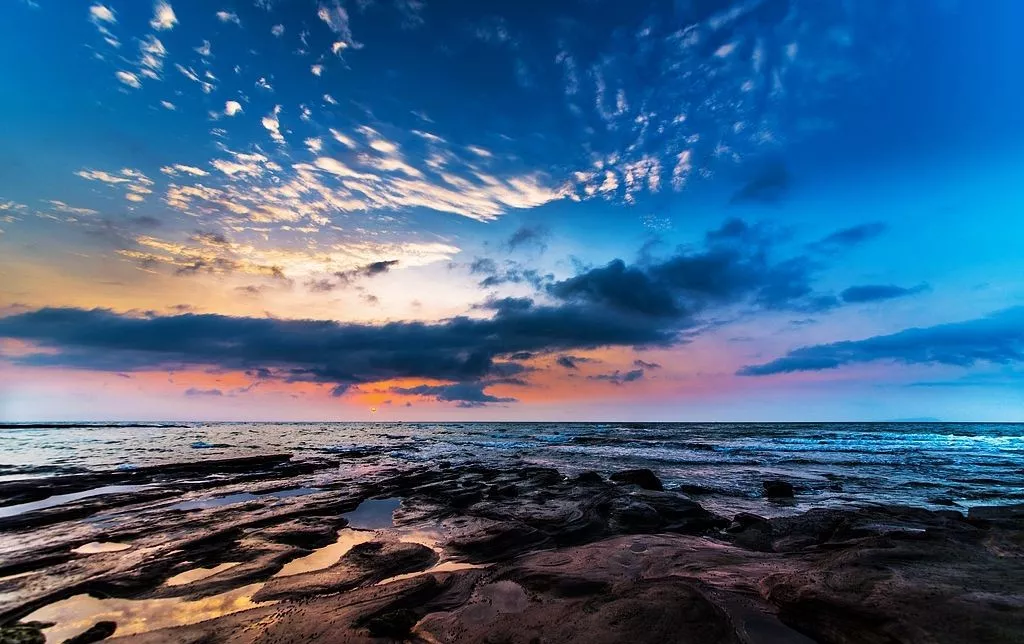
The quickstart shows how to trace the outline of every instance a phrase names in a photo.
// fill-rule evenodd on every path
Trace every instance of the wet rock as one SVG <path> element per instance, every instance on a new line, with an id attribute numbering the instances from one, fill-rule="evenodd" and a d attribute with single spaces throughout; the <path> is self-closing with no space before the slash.
<path id="1" fill-rule="evenodd" d="M 592 471 L 586 471 L 575 477 L 574 481 L 577 483 L 591 485 L 604 483 L 604 479 L 599 473 Z"/>
<path id="2" fill-rule="evenodd" d="M 933 497 L 928 499 L 928 503 L 935 505 L 952 506 L 957 506 L 958 504 L 952 498 L 946 497 Z"/>
<path id="3" fill-rule="evenodd" d="M 85 631 L 75 636 L 64 641 L 64 644 L 91 644 L 109 638 L 116 632 L 117 628 L 116 622 L 110 621 L 100 621 Z"/>
<path id="4" fill-rule="evenodd" d="M 794 497 L 794 489 L 792 484 L 786 481 L 780 480 L 769 480 L 762 483 L 764 494 L 767 498 L 773 499 L 790 498 Z"/>
<path id="5" fill-rule="evenodd" d="M 437 562 L 439 556 L 431 549 L 419 543 L 370 541 L 356 545 L 335 564 L 325 569 L 272 579 L 252 598 L 256 601 L 265 601 L 279 599 L 294 599 L 347 591 L 357 587 L 378 582 L 392 576 L 423 570 Z"/>
<path id="6" fill-rule="evenodd" d="M 764 552 L 771 552 L 773 548 L 774 532 L 770 521 L 763 517 L 748 513 L 739 513 L 725 530 L 730 540 L 736 545 L 746 549 Z"/>
<path id="7" fill-rule="evenodd" d="M 675 489 L 685 494 L 695 496 L 711 494 L 715 492 L 713 489 L 703 486 L 694 484 L 681 484 Z"/>
<path id="8" fill-rule="evenodd" d="M 643 489 L 658 491 L 664 491 L 663 485 L 659 478 L 649 469 L 635 469 L 617 472 L 612 474 L 609 478 L 616 483 L 637 485 Z"/>

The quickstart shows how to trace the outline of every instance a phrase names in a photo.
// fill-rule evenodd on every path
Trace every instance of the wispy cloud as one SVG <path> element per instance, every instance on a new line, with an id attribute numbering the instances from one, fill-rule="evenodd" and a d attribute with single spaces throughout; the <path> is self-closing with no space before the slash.
<path id="1" fill-rule="evenodd" d="M 155 30 L 171 30 L 178 22 L 177 18 L 170 4 L 162 0 L 158 0 L 154 5 L 154 14 L 150 24 Z"/>

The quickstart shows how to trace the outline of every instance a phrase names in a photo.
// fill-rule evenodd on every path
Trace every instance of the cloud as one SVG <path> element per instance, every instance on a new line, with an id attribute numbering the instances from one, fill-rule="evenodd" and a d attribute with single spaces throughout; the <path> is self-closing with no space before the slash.
<path id="1" fill-rule="evenodd" d="M 850 287 L 840 293 L 840 298 L 847 303 L 861 303 L 888 300 L 917 294 L 927 291 L 930 287 L 926 284 L 922 284 L 908 288 L 892 285 L 862 285 Z"/>
<path id="2" fill-rule="evenodd" d="M 995 312 L 978 319 L 905 330 L 894 334 L 876 336 L 861 340 L 815 345 L 795 349 L 782 357 L 764 364 L 746 366 L 738 371 L 738 375 L 759 376 L 805 371 L 816 371 L 839 368 L 846 365 L 886 360 L 907 364 L 937 364 L 968 367 L 980 362 L 1003 364 L 1024 362 L 1024 307 L 1016 307 Z"/>
<path id="3" fill-rule="evenodd" d="M 510 252 L 522 247 L 531 246 L 541 252 L 547 249 L 547 240 L 550 235 L 550 231 L 546 227 L 541 225 L 529 226 L 524 225 L 519 227 L 508 239 L 505 243 L 505 246 Z"/>
<path id="4" fill-rule="evenodd" d="M 416 322 L 391 322 L 380 325 L 312 320 L 292 320 L 189 313 L 169 316 L 124 314 L 102 309 L 47 308 L 0 317 L 0 336 L 32 343 L 41 348 L 37 353 L 30 352 L 6 358 L 20 364 L 124 372 L 200 367 L 236 370 L 264 369 L 280 380 L 318 382 L 332 385 L 365 383 L 400 378 L 419 378 L 462 383 L 486 383 L 488 378 L 506 378 L 524 370 L 509 358 L 515 354 L 590 349 L 605 346 L 667 346 L 679 341 L 676 331 L 644 320 L 571 305 L 501 308 L 489 319 L 455 317 L 431 324 Z"/>
<path id="5" fill-rule="evenodd" d="M 401 387 L 394 387 L 389 390 L 393 393 L 411 396 L 424 396 L 431 397 L 441 402 L 457 402 L 457 406 L 467 408 L 483 406 L 487 404 L 517 402 L 516 398 L 506 397 L 500 397 L 489 394 L 484 391 L 484 386 L 479 383 L 472 383 L 462 382 L 448 385 L 423 385 L 405 388 Z"/>
<path id="6" fill-rule="evenodd" d="M 734 204 L 752 201 L 767 203 L 773 203 L 782 198 L 789 186 L 790 178 L 788 171 L 782 162 L 776 160 L 767 163 L 758 168 L 756 174 L 739 190 L 733 195 L 730 202 Z"/>
<path id="7" fill-rule="evenodd" d="M 703 248 L 681 250 L 666 259 L 630 266 L 620 259 L 546 286 L 547 293 L 559 300 L 599 304 L 619 311 L 669 319 L 690 319 L 711 308 L 742 304 L 765 310 L 822 311 L 840 305 L 839 300 L 833 295 L 816 292 L 812 286 L 813 279 L 824 265 L 809 255 L 775 259 L 777 237 L 767 227 L 750 225 L 738 219 L 730 219 L 719 228 L 706 233 Z"/>
<path id="8" fill-rule="evenodd" d="M 228 23 L 228 22 L 240 25 L 240 20 L 236 13 L 222 10 L 217 12 L 216 13 L 216 17 L 222 22 Z"/>
<path id="9" fill-rule="evenodd" d="M 588 358 L 570 355 L 561 355 L 556 358 L 556 364 L 570 370 L 577 370 L 580 363 L 590 362 L 592 360 Z"/>
<path id="10" fill-rule="evenodd" d="M 243 111 L 241 104 L 239 102 L 232 100 L 225 101 L 224 114 L 230 117 L 234 116 Z"/>
<path id="11" fill-rule="evenodd" d="M 271 28 L 271 32 L 275 37 L 279 37 L 283 35 L 285 31 L 285 28 L 283 24 L 276 24 Z"/>
<path id="12" fill-rule="evenodd" d="M 278 117 L 281 111 L 281 105 L 276 105 L 272 113 L 265 116 L 261 120 L 263 127 L 269 132 L 272 139 L 281 144 L 285 143 L 285 140 L 280 130 L 280 123 Z"/>
<path id="13" fill-rule="evenodd" d="M 657 363 L 649 362 L 639 359 L 633 361 L 633 365 L 640 368 L 649 370 L 662 368 L 662 365 Z"/>
<path id="14" fill-rule="evenodd" d="M 185 395 L 189 397 L 220 397 L 224 395 L 220 389 L 213 388 L 207 389 L 190 388 L 185 391 Z"/>
<path id="15" fill-rule="evenodd" d="M 150 23 L 151 27 L 157 30 L 167 30 L 171 29 L 176 25 L 178 21 L 171 5 L 163 0 L 158 0 L 154 5 L 154 16 Z"/>
<path id="16" fill-rule="evenodd" d="M 644 376 L 644 372 L 641 368 L 622 373 L 619 369 L 609 374 L 601 374 L 588 376 L 588 379 L 602 381 L 606 381 L 616 385 L 620 385 L 642 379 Z"/>
<path id="17" fill-rule="evenodd" d="M 98 3 L 91 6 L 89 10 L 90 20 L 95 23 L 105 22 L 112 24 L 117 22 L 115 14 L 110 8 Z"/>
<path id="18" fill-rule="evenodd" d="M 811 250 L 828 253 L 841 251 L 873 239 L 885 232 L 887 226 L 879 221 L 855 226 L 837 231 L 810 245 Z"/>
<path id="19" fill-rule="evenodd" d="M 369 278 L 389 272 L 392 267 L 399 265 L 400 259 L 377 261 L 366 265 L 343 271 L 338 271 L 335 274 L 343 284 L 348 284 L 360 278 Z"/>
<path id="20" fill-rule="evenodd" d="M 141 88 L 141 83 L 137 75 L 133 73 L 121 70 L 120 70 L 115 73 L 116 78 L 122 83 L 128 86 L 136 89 Z"/>

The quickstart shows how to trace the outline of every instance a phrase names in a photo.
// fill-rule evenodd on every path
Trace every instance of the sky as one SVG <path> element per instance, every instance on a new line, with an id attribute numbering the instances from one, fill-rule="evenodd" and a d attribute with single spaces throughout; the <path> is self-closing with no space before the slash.
<path id="1" fill-rule="evenodd" d="M 1024 6 L 1014 0 L 734 0 L 576 0 L 471 2 L 459 0 L 4 0 L 0 10 L 0 420 L 305 420 L 1024 421 L 1024 42 L 1018 37 Z"/>

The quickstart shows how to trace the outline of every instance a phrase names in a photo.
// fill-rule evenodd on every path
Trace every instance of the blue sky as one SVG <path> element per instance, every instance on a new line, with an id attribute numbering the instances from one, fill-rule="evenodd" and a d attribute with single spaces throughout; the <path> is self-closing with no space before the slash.
<path id="1" fill-rule="evenodd" d="M 838 420 L 911 418 L 1023 420 L 1021 369 L 1024 351 L 1022 220 L 1024 46 L 1012 30 L 1024 13 L 1018 2 L 730 0 L 622 3 L 597 1 L 470 3 L 408 0 L 68 1 L 12 0 L 0 7 L 0 55 L 9 62 L 0 85 L 0 118 L 5 123 L 0 164 L 0 416 L 7 418 L 172 418 Z"/>

